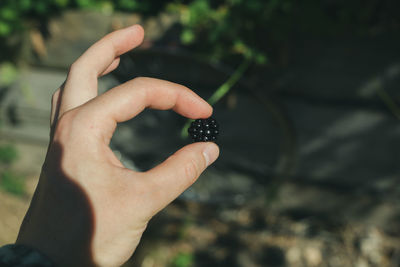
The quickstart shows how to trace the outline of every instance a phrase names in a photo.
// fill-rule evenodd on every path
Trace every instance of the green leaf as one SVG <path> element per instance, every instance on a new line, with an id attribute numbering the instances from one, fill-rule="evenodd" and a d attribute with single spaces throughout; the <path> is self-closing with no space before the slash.
<path id="1" fill-rule="evenodd" d="M 56 5 L 60 7 L 65 7 L 69 4 L 69 0 L 55 0 Z"/>
<path id="2" fill-rule="evenodd" d="M 267 59 L 266 55 L 260 53 L 256 53 L 254 57 L 254 60 L 256 64 L 263 65 L 267 63 Z"/>
<path id="3" fill-rule="evenodd" d="M 19 4 L 20 8 L 23 11 L 28 10 L 32 7 L 31 3 L 32 4 L 31 0 L 20 0 Z"/>
<path id="4" fill-rule="evenodd" d="M 0 17 L 5 20 L 12 20 L 16 18 L 17 16 L 17 12 L 14 8 L 13 10 L 10 6 L 10 8 L 6 8 L 0 9 Z"/>
<path id="5" fill-rule="evenodd" d="M 9 164 L 13 162 L 18 158 L 18 154 L 16 149 L 13 145 L 9 144 L 4 145 L 0 146 L 0 162 L 5 164 Z"/>
<path id="6" fill-rule="evenodd" d="M 37 3 L 35 6 L 34 4 L 35 9 L 38 14 L 45 14 L 48 10 L 48 6 L 47 4 L 43 2 L 41 2 Z"/>
<path id="7" fill-rule="evenodd" d="M 189 19 L 189 24 L 203 24 L 208 21 L 211 16 L 213 12 L 214 11 L 210 9 L 209 4 L 207 0 L 195 0 L 189 7 L 189 14 L 190 12 Z"/>
<path id="8" fill-rule="evenodd" d="M 177 255 L 176 255 L 172 261 L 171 267 L 189 267 L 193 265 L 194 259 L 194 258 L 192 253 L 187 253 L 181 252 Z"/>
<path id="9" fill-rule="evenodd" d="M 77 3 L 79 7 L 84 8 L 93 7 L 94 4 L 92 0 L 76 0 Z"/>
<path id="10" fill-rule="evenodd" d="M 5 22 L 1 21 L 0 22 L 0 36 L 5 36 L 9 34 L 10 32 L 11 34 L 11 25 Z"/>
<path id="11" fill-rule="evenodd" d="M 181 34 L 181 40 L 183 44 L 189 44 L 193 43 L 194 39 L 195 41 L 195 36 L 194 32 L 190 29 L 185 29 Z"/>
<path id="12" fill-rule="evenodd" d="M 18 71 L 14 64 L 7 62 L 0 65 L 0 85 L 4 86 L 8 86 L 14 82 L 17 79 L 18 75 Z"/>
<path id="13" fill-rule="evenodd" d="M 1 173 L 0 182 L 0 188 L 7 192 L 8 192 L 15 195 L 20 195 L 18 196 L 25 194 L 25 180 L 23 176 L 18 175 L 13 172 L 8 170 Z"/>
<path id="14" fill-rule="evenodd" d="M 114 10 L 114 6 L 112 2 L 106 1 L 102 2 L 101 2 L 98 7 L 100 11 L 104 13 L 105 14 L 112 14 Z"/>
<path id="15" fill-rule="evenodd" d="M 118 3 L 118 7 L 123 10 L 130 11 L 131 11 L 138 7 L 139 4 L 138 3 L 136 0 L 119 0 Z"/>
<path id="16" fill-rule="evenodd" d="M 234 42 L 233 49 L 234 51 L 240 54 L 244 54 L 243 55 L 247 54 L 249 50 L 248 46 L 245 43 L 244 44 L 242 40 L 237 40 Z"/>

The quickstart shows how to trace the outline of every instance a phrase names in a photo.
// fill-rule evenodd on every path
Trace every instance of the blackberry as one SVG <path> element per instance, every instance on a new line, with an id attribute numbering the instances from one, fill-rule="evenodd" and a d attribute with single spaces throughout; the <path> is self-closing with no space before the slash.
<path id="1" fill-rule="evenodd" d="M 215 119 L 210 117 L 211 118 L 203 119 L 197 119 L 191 123 L 191 125 L 188 130 L 188 132 L 190 136 L 194 142 L 199 142 L 216 141 L 217 137 L 219 133 L 219 126 Z"/>

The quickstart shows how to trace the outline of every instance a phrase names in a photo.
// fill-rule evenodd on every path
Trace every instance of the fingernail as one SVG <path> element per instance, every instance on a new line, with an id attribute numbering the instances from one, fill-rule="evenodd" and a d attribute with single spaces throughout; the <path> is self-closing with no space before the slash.
<path id="1" fill-rule="evenodd" d="M 209 143 L 203 151 L 203 154 L 206 161 L 206 165 L 207 167 L 211 164 L 218 158 L 219 154 L 219 149 L 217 145 L 213 143 Z"/>

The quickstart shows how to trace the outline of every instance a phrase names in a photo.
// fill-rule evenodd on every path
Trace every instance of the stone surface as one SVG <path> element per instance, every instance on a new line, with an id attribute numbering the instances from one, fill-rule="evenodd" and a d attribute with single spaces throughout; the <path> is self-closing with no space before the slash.
<path id="1" fill-rule="evenodd" d="M 21 199 L 20 197 L 13 196 L 2 191 L 0 191 L 0 214 L 2 215 L 0 218 L 0 246 L 11 243 L 15 242 L 19 229 L 21 223 L 24 216 L 29 205 L 29 201 L 25 199 Z"/>
<path id="2" fill-rule="evenodd" d="M 144 18 L 138 14 L 116 13 L 112 15 L 91 11 L 78 11 L 70 10 L 63 13 L 62 15 L 51 20 L 48 26 L 47 32 L 39 37 L 33 38 L 31 33 L 32 52 L 29 60 L 31 64 L 59 68 L 67 68 L 89 47 L 108 33 L 115 30 L 135 24 L 141 24 L 146 30 L 145 40 L 143 46 L 147 47 L 160 38 L 177 20 L 175 16 L 167 14 L 162 14 L 157 17 Z M 35 36 L 40 33 L 36 32 Z M 38 43 L 37 39 L 41 40 Z"/>
<path id="3" fill-rule="evenodd" d="M 317 106 L 297 100 L 286 102 L 290 115 L 294 122 L 297 135 L 298 147 L 298 168 L 296 172 L 296 179 L 304 179 L 322 183 L 329 180 L 329 185 L 350 186 L 357 190 L 361 187 L 366 186 L 376 187 L 379 183 L 383 188 L 392 186 L 389 180 L 397 179 L 398 163 L 400 156 L 400 125 L 397 119 L 383 110 L 371 110 L 360 107 L 349 107 L 343 108 L 333 105 Z"/>
<path id="4" fill-rule="evenodd" d="M 265 71 L 264 75 L 281 94 L 290 95 L 316 102 L 324 101 L 338 104 L 365 103 L 365 101 L 380 102 L 377 91 L 383 89 L 388 91 L 394 99 L 400 100 L 400 95 L 397 89 L 400 81 L 400 52 L 398 48 L 400 44 L 400 38 L 393 36 L 387 36 L 371 37 L 362 39 L 357 37 L 322 39 L 308 39 L 304 35 L 301 39 L 293 41 L 290 51 L 290 61 L 287 66 L 278 70 L 274 69 Z"/>
<path id="5" fill-rule="evenodd" d="M 51 98 L 56 89 L 63 83 L 66 77 L 67 70 L 59 70 L 44 68 L 25 68 L 20 71 L 17 81 L 13 85 L 8 88 L 4 98 L 0 102 L 0 118 L 2 122 L 2 127 L 0 127 L 0 136 L 20 141 L 38 143 L 47 145 L 49 136 L 49 122 L 51 106 Z M 110 76 L 105 76 L 99 80 L 99 93 L 106 91 L 116 85 L 116 80 Z"/>

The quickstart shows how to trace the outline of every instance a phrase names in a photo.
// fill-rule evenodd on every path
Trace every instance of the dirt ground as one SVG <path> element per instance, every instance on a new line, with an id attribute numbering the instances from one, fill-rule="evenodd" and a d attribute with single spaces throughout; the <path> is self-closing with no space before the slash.
<path id="1" fill-rule="evenodd" d="M 169 206 L 151 221 L 135 254 L 124 266 L 156 267 L 167 266 L 185 267 L 192 266 L 244 266 L 248 267 L 269 266 L 356 266 L 360 267 L 373 266 L 398 266 L 400 259 L 400 245 L 399 232 L 386 232 L 378 227 L 352 222 L 342 222 L 338 220 L 324 220 L 316 215 L 300 219 L 270 211 L 264 207 L 220 207 L 178 200 Z M 15 196 L 0 190 L 0 245 L 14 242 L 21 222 L 27 209 L 37 181 L 46 147 L 29 144 L 16 144 L 21 156 L 13 167 L 26 175 L 26 196 Z"/>
<path id="2" fill-rule="evenodd" d="M 46 148 L 42 145 L 22 143 L 15 143 L 11 141 L 7 141 L 16 146 L 18 152 L 18 161 L 14 162 L 11 168 L 20 174 L 25 177 L 25 194 L 21 196 L 17 196 L 6 192 L 0 189 L 0 246 L 14 242 L 17 236 L 18 230 L 28 207 L 37 183 L 41 167 L 45 154 Z"/>
<path id="3" fill-rule="evenodd" d="M 0 246 L 10 243 L 15 241 L 20 224 L 23 217 L 29 204 L 29 199 L 17 197 L 5 192 L 0 191 L 0 215 Z"/>

